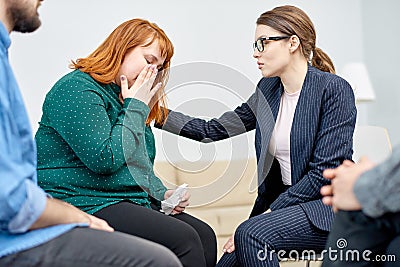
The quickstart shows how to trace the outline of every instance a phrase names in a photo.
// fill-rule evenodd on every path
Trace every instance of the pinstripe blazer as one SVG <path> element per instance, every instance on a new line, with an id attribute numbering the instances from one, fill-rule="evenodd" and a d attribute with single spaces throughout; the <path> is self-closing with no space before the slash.
<path id="1" fill-rule="evenodd" d="M 170 111 L 166 123 L 162 126 L 164 130 L 203 142 L 210 142 L 225 139 L 255 129 L 255 144 L 259 184 L 257 197 L 250 217 L 260 214 L 268 209 L 275 210 L 294 205 L 300 205 L 312 223 L 319 229 L 329 231 L 333 220 L 334 214 L 331 208 L 323 204 L 319 190 L 324 185 L 330 182 L 321 176 L 324 169 L 337 167 L 343 160 L 352 158 L 352 141 L 356 118 L 356 111 L 354 95 L 351 86 L 340 77 L 309 66 L 295 111 L 290 136 L 290 154 L 292 187 L 283 186 L 279 163 L 268 151 L 269 142 L 278 112 L 283 88 L 280 78 L 262 78 L 259 82 L 255 92 L 247 101 L 233 111 L 225 112 L 221 117 L 207 121 L 187 116 L 178 112 Z"/>

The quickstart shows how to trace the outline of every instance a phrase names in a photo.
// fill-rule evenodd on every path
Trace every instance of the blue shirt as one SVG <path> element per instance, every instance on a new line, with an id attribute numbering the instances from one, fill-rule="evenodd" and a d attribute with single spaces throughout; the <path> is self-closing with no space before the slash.
<path id="1" fill-rule="evenodd" d="M 8 60 L 8 49 L 11 43 L 8 32 L 0 21 L 0 257 L 37 246 L 73 228 L 77 224 L 66 224 L 29 231 L 29 227 L 37 220 L 45 208 L 47 195 L 37 184 L 36 165 L 36 147 L 32 135 L 29 121 L 18 86 Z"/>

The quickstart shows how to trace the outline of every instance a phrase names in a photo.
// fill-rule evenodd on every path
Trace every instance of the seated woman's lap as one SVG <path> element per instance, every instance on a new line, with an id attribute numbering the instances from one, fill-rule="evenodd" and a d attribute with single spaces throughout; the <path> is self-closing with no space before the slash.
<path id="1" fill-rule="evenodd" d="M 268 213 L 259 215 L 251 218 L 240 225 L 236 231 L 235 238 L 235 244 L 241 245 L 246 239 L 242 239 L 247 235 L 249 235 L 256 240 L 261 241 L 272 248 L 280 250 L 293 249 L 300 250 L 304 249 L 317 248 L 323 249 L 325 244 L 328 233 L 315 227 L 310 221 L 302 208 L 298 205 L 281 209 Z"/>
<path id="2" fill-rule="evenodd" d="M 219 262 L 219 266 L 235 266 L 236 262 L 249 266 L 263 266 L 263 263 L 257 258 L 267 254 L 264 252 L 275 252 L 272 257 L 267 257 L 267 260 L 278 261 L 277 253 L 282 250 L 286 252 L 284 255 L 281 251 L 278 256 L 284 258 L 300 255 L 302 250 L 313 250 L 317 253 L 323 250 L 329 232 L 318 229 L 310 222 L 302 208 L 298 205 L 255 216 L 240 224 L 235 233 L 235 251 L 234 255 L 224 255 Z M 225 262 L 229 264 L 222 264 Z"/>
<path id="3" fill-rule="evenodd" d="M 126 201 L 109 206 L 95 213 L 94 215 L 107 221 L 115 230 L 136 236 L 164 245 L 175 253 L 181 261 L 184 266 L 211 266 L 215 265 L 216 257 L 216 239 L 213 230 L 205 223 L 185 213 L 173 216 L 168 216 L 158 211 L 140 206 Z M 206 261 L 207 265 L 203 262 Z M 197 263 L 192 262 L 197 261 Z"/>

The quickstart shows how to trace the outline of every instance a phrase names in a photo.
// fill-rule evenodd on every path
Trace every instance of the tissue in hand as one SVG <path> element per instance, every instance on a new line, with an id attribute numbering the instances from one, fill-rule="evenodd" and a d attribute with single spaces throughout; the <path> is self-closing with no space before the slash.
<path id="1" fill-rule="evenodd" d="M 165 213 L 167 215 L 169 215 L 173 210 L 181 201 L 183 197 L 186 193 L 188 184 L 187 185 L 186 183 L 179 186 L 170 197 L 165 200 L 161 201 L 161 211 Z"/>

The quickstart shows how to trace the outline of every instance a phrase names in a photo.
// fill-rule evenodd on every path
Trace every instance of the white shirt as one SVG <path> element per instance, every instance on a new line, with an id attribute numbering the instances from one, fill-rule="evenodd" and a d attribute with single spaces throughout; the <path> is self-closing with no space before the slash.
<path id="1" fill-rule="evenodd" d="M 291 185 L 291 172 L 290 149 L 290 135 L 294 114 L 301 90 L 296 91 L 298 92 L 292 93 L 287 93 L 285 90 L 281 97 L 279 110 L 269 146 L 269 150 L 271 154 L 273 154 L 278 161 L 280 165 L 283 184 L 287 185 Z"/>

